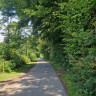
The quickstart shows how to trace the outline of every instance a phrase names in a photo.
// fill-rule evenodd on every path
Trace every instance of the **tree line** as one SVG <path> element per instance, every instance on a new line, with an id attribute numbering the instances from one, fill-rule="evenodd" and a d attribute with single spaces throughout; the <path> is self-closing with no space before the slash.
<path id="1" fill-rule="evenodd" d="M 16 30 L 20 30 L 22 28 L 29 25 L 27 24 L 31 21 L 32 32 L 32 36 L 33 36 L 39 39 L 37 39 L 38 44 L 33 48 L 38 48 L 37 52 L 42 53 L 44 57 L 45 58 L 55 62 L 61 65 L 65 71 L 72 76 L 72 81 L 77 84 L 77 91 L 80 93 L 84 94 L 84 96 L 95 96 L 96 94 L 96 44 L 96 6 L 96 1 L 94 0 L 2 0 L 1 4 L 0 5 L 0 11 L 1 9 L 3 15 L 12 18 L 10 17 L 18 16 L 19 20 L 16 27 Z M 16 34 L 21 34 L 20 31 L 16 31 Z M 32 41 L 34 44 L 35 40 L 30 41 L 29 39 L 30 44 Z M 17 45 L 19 44 L 21 42 L 18 42 Z M 15 38 L 17 37 L 13 37 L 13 39 Z M 17 41 L 19 40 L 18 38 Z"/>

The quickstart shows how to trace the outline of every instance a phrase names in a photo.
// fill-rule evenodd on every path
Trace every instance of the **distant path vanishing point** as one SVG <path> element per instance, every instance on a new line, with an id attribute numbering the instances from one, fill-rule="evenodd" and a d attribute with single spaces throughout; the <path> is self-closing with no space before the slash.
<path id="1" fill-rule="evenodd" d="M 1 94 L 0 96 L 67 96 L 67 95 L 63 87 L 63 86 L 60 81 L 53 67 L 48 63 L 42 59 L 40 59 L 37 61 L 37 65 L 31 69 L 27 75 L 17 81 L 13 83 L 4 85 L 1 89 L 0 87 L 0 94 Z"/>

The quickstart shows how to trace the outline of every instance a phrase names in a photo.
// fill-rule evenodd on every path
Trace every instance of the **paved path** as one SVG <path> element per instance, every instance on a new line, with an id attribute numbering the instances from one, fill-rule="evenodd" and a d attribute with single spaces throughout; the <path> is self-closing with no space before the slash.
<path id="1" fill-rule="evenodd" d="M 32 68 L 28 74 L 29 75 L 27 75 L 24 77 L 20 79 L 14 83 L 5 85 L 5 86 L 2 87 L 4 88 L 0 88 L 0 96 L 67 96 L 63 87 L 57 75 L 56 74 L 56 73 L 52 66 L 46 62 L 42 59 L 39 59 L 37 63 L 39 63 L 34 67 Z"/>

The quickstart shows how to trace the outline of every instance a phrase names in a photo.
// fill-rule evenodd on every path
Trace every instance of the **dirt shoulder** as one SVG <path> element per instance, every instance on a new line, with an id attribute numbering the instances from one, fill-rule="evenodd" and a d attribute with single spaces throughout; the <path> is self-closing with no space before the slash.
<path id="1" fill-rule="evenodd" d="M 1 81 L 0 82 L 0 87 L 2 87 L 7 84 L 11 84 L 14 83 L 22 78 L 28 74 L 29 72 L 37 63 L 35 63 L 35 65 L 30 67 L 25 70 L 23 71 L 25 72 L 20 73 L 20 75 L 13 78 L 7 79 L 9 80 Z"/>
<path id="2" fill-rule="evenodd" d="M 65 83 L 63 79 L 62 81 L 62 73 L 60 73 L 57 69 L 53 67 L 55 70 L 63 86 L 68 96 L 69 96 L 68 89 L 66 82 Z"/>

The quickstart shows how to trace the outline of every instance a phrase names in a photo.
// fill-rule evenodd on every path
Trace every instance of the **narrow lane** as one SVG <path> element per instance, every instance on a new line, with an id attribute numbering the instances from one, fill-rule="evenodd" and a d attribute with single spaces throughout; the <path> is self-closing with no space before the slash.
<path id="1" fill-rule="evenodd" d="M 27 75 L 21 79 L 17 81 L 14 83 L 5 85 L 3 88 L 0 88 L 0 92 L 3 94 L 1 95 L 0 96 L 67 96 L 62 84 L 61 83 L 53 67 L 48 63 L 42 59 L 39 59 L 37 63 L 39 63 L 33 68 L 32 68 L 28 74 L 29 75 Z"/>

